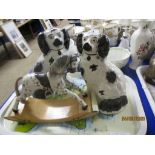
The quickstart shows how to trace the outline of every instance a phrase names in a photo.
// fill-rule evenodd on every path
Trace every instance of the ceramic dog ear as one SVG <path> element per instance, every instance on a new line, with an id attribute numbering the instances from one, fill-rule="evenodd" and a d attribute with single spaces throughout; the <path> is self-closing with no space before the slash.
<path id="1" fill-rule="evenodd" d="M 105 58 L 108 54 L 110 48 L 109 45 L 109 39 L 105 36 L 107 35 L 104 35 L 100 37 L 98 41 L 98 51 L 97 51 L 99 56 L 103 58 Z"/>
<path id="2" fill-rule="evenodd" d="M 45 39 L 45 37 L 44 32 L 40 32 L 42 33 L 39 33 L 38 38 L 38 44 L 41 50 L 44 55 L 47 55 L 49 51 L 50 50 L 48 45 Z"/>
<path id="3" fill-rule="evenodd" d="M 64 45 L 66 49 L 69 49 L 70 41 L 70 37 L 67 31 L 68 30 L 62 29 L 62 31 L 64 35 Z"/>
<path id="4" fill-rule="evenodd" d="M 39 61 L 35 64 L 33 72 L 34 71 L 35 73 L 39 72 L 37 73 L 42 72 L 43 68 L 43 60 L 41 61 Z"/>
<path id="5" fill-rule="evenodd" d="M 83 34 L 79 34 L 77 37 L 76 43 L 77 47 L 77 48 L 80 54 L 82 54 L 83 49 L 82 42 Z"/>

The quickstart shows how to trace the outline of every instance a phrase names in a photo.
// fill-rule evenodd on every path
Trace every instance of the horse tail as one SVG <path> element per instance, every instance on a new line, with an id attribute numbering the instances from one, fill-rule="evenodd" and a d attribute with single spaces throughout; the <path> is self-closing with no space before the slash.
<path id="1" fill-rule="evenodd" d="M 20 77 L 16 80 L 15 84 L 15 88 L 16 96 L 19 96 L 20 94 L 18 87 L 18 85 L 19 81 L 23 78 L 21 77 Z"/>

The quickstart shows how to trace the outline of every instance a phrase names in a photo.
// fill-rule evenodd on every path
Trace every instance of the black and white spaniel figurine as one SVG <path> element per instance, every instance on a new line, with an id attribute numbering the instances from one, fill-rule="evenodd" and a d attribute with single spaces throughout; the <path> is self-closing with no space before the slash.
<path id="1" fill-rule="evenodd" d="M 67 70 L 76 70 L 78 66 L 79 58 L 76 56 L 69 56 L 65 55 L 60 57 L 53 63 L 53 64 L 48 72 L 44 74 L 34 73 L 30 73 L 26 75 L 22 78 L 17 79 L 15 86 L 16 94 L 17 96 L 15 104 L 13 108 L 13 110 L 16 114 L 18 112 L 18 108 L 19 102 L 24 102 L 27 98 L 28 97 L 33 97 L 42 99 L 46 99 L 48 97 L 53 94 L 65 94 L 70 96 L 76 98 L 81 105 L 83 110 L 87 109 L 87 105 L 84 101 L 84 100 L 79 97 L 78 95 L 71 91 L 66 88 L 64 80 L 63 79 L 65 73 L 66 75 Z M 20 79 L 22 82 L 22 88 L 19 92 L 18 87 Z"/>
<path id="2" fill-rule="evenodd" d="M 69 51 L 70 43 L 70 37 L 66 29 L 53 28 L 53 29 L 42 32 L 38 35 L 38 44 L 40 48 L 42 53 L 43 53 L 43 59 L 38 61 L 35 66 L 33 70 L 33 72 L 38 73 L 46 73 L 50 70 L 49 69 L 53 63 L 56 59 L 63 55 L 67 55 L 71 54 L 71 51 Z"/>
<path id="3" fill-rule="evenodd" d="M 122 110 L 125 105 L 127 105 L 128 102 L 126 94 L 125 82 L 125 78 L 121 70 L 115 66 L 115 65 L 108 61 L 106 57 L 107 57 L 109 50 L 109 39 L 104 35 L 98 35 L 93 32 L 85 32 L 87 33 L 80 34 L 78 35 L 77 40 L 77 47 L 80 54 L 81 54 L 80 59 L 80 68 L 82 75 L 84 78 L 87 84 L 88 90 L 89 91 L 93 92 L 97 97 L 97 99 L 99 107 L 101 113 L 109 115 L 116 114 Z"/>

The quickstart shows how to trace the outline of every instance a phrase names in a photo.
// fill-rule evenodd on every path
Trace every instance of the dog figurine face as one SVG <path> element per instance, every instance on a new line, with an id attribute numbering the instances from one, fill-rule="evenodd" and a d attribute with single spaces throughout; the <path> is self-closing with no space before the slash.
<path id="1" fill-rule="evenodd" d="M 94 35 L 83 34 L 79 34 L 77 38 L 77 46 L 78 50 L 82 55 L 82 52 L 84 52 L 88 55 L 98 55 L 103 58 L 104 58 L 108 55 L 109 49 L 109 40 L 105 35 L 101 35 L 103 36 L 92 34 Z"/>
<path id="2" fill-rule="evenodd" d="M 40 48 L 44 55 L 46 55 L 52 50 L 56 51 L 60 50 L 65 47 L 67 49 L 69 48 L 70 40 L 70 38 L 68 33 L 65 29 L 61 29 L 53 28 L 55 29 L 48 30 L 43 32 L 39 34 L 38 39 L 38 44 Z"/>

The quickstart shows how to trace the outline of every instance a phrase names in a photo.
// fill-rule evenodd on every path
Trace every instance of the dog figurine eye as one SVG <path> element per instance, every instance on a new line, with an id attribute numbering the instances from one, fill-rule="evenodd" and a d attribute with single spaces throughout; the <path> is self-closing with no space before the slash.
<path id="1" fill-rule="evenodd" d="M 57 33 L 58 37 L 61 37 L 61 34 L 59 33 Z"/>
<path id="2" fill-rule="evenodd" d="M 50 34 L 48 37 L 51 39 L 55 38 L 54 37 L 54 35 Z"/>
<path id="3" fill-rule="evenodd" d="M 91 41 L 91 43 L 96 43 L 97 42 L 97 38 L 92 38 Z"/>

